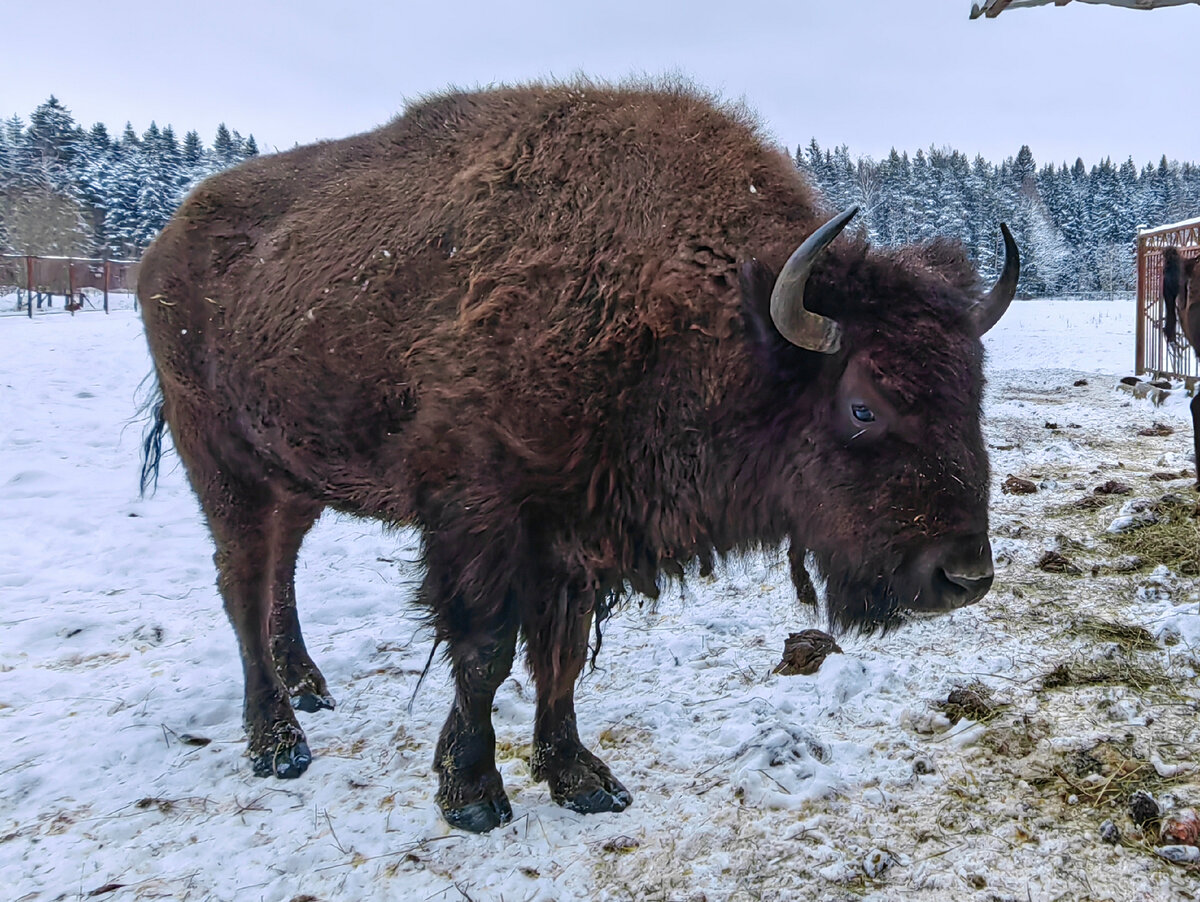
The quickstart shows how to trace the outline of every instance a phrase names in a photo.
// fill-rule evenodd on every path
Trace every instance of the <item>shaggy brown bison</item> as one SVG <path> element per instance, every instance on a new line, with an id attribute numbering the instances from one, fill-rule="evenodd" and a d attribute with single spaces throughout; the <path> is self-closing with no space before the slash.
<path id="1" fill-rule="evenodd" d="M 1165 311 L 1164 333 L 1170 343 L 1175 344 L 1177 321 L 1181 326 L 1184 335 L 1195 352 L 1200 356 L 1200 261 L 1200 257 L 1185 259 L 1176 247 L 1166 247 L 1163 251 L 1163 273 L 1162 288 Z M 1189 405 L 1192 413 L 1196 472 L 1196 488 L 1200 491 L 1200 386 Z"/>
<path id="2" fill-rule="evenodd" d="M 436 747 L 437 802 L 450 824 L 482 832 L 512 818 L 494 758 L 491 705 L 522 637 L 538 690 L 531 767 L 557 803 L 581 812 L 622 810 L 631 795 L 578 737 L 573 698 L 594 620 L 606 613 L 610 592 L 657 593 L 660 578 L 696 559 L 706 572 L 719 554 L 789 540 L 797 590 L 811 598 L 806 551 L 825 579 L 828 612 L 841 625 L 885 622 L 901 609 L 948 610 L 980 599 L 993 581 L 988 525 L 988 461 L 980 430 L 981 334 L 999 319 L 1016 289 L 1018 253 L 1005 228 L 1007 259 L 998 286 L 985 294 L 959 246 L 943 243 L 881 252 L 856 239 L 834 240 L 855 211 L 829 220 L 787 155 L 768 144 L 749 115 L 684 87 L 606 88 L 583 84 L 499 89 L 431 98 L 375 132 L 253 160 L 197 187 L 144 257 L 138 290 L 163 401 L 148 440 L 150 476 L 165 420 L 216 541 L 218 585 L 239 640 L 245 673 L 245 719 L 255 773 L 295 778 L 311 759 L 293 711 L 334 707 L 325 680 L 305 650 L 296 613 L 293 576 L 300 541 L 326 506 L 421 530 L 425 572 L 419 595 L 454 671 L 456 697 Z"/>

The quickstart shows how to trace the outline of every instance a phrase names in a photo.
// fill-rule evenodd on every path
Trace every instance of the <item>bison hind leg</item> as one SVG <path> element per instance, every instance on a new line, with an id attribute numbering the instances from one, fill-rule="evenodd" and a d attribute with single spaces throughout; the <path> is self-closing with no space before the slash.
<path id="1" fill-rule="evenodd" d="M 278 676 L 289 695 L 294 708 L 307 713 L 334 709 L 336 704 L 329 690 L 324 676 L 308 654 L 302 635 L 297 613 L 294 580 L 296 562 L 302 541 L 322 510 L 321 504 L 305 498 L 291 496 L 274 511 L 275 521 L 276 555 L 270 617 L 270 643 L 272 659 Z"/>
<path id="2" fill-rule="evenodd" d="M 254 774 L 287 779 L 299 777 L 309 766 L 313 757 L 294 713 L 290 689 L 298 684 L 304 687 L 301 698 L 311 690 L 327 695 L 323 679 L 304 651 L 295 615 L 294 566 L 300 543 L 321 510 L 318 502 L 299 498 L 281 485 L 239 439 L 222 429 L 213 411 L 185 392 L 168 392 L 164 385 L 164 417 L 171 425 L 176 447 L 205 514 L 215 544 L 218 587 L 239 644 L 244 674 L 244 720 Z"/>
<path id="3" fill-rule="evenodd" d="M 281 681 L 274 652 L 273 618 L 277 593 L 292 585 L 290 572 L 281 587 L 281 544 L 286 506 L 268 484 L 246 485 L 217 472 L 198 479 L 197 467 L 191 469 L 217 546 L 218 583 L 228 616 L 239 640 L 245 679 L 244 720 L 249 739 L 249 751 L 255 775 L 288 779 L 301 776 L 313 758 L 293 712 L 288 687 Z"/>

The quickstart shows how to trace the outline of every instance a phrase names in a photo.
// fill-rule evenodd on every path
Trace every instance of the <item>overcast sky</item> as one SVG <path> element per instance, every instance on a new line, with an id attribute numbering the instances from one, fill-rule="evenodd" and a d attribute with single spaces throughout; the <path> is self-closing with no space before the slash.
<path id="1" fill-rule="evenodd" d="M 853 153 L 882 157 L 892 148 L 950 147 L 998 161 L 1028 143 L 1039 163 L 1133 157 L 1139 165 L 1159 159 L 1200 160 L 1200 117 L 1195 111 L 1196 38 L 1200 35 L 1200 5 L 1141 11 L 1080 4 L 1009 11 L 993 20 L 968 21 L 969 0 L 792 0 L 788 2 L 609 0 L 602 2 L 512 0 L 260 2 L 141 0 L 11 0 L 2 14 L 8 58 L 0 91 L 0 114 L 24 117 L 53 93 L 85 127 L 99 120 L 118 134 L 128 119 L 139 133 L 151 123 L 198 130 L 207 144 L 221 121 L 270 150 L 371 129 L 400 112 L 407 100 L 452 84 L 466 86 L 581 73 L 604 78 L 677 71 L 756 108 L 777 140 L 792 149 L 814 137 L 824 146 L 847 143 Z"/>

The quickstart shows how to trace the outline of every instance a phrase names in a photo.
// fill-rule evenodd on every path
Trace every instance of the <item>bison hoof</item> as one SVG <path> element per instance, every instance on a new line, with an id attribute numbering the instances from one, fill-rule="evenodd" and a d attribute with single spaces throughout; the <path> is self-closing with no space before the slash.
<path id="1" fill-rule="evenodd" d="M 253 771 L 256 776 L 262 777 L 273 776 L 283 779 L 293 779 L 299 777 L 308 767 L 313 759 L 307 743 L 302 740 L 291 746 L 279 746 L 264 753 L 252 757 Z"/>
<path id="2" fill-rule="evenodd" d="M 486 799 L 453 809 L 442 808 L 443 817 L 453 827 L 476 833 L 488 832 L 496 827 L 511 822 L 513 814 L 510 805 L 505 795 L 492 799 Z"/>
<path id="3" fill-rule="evenodd" d="M 310 692 L 291 696 L 291 702 L 294 709 L 307 713 L 311 713 L 321 710 L 334 710 L 337 702 L 328 694 L 320 695 Z"/>
<path id="4" fill-rule="evenodd" d="M 548 780 L 553 801 L 563 807 L 582 813 L 619 812 L 628 807 L 632 800 L 631 794 L 612 774 L 606 765 L 598 757 L 581 747 L 566 762 L 561 758 L 535 762 L 534 773 L 535 778 Z"/>
<path id="5" fill-rule="evenodd" d="M 565 808 L 584 814 L 607 812 L 619 812 L 625 810 L 632 801 L 632 797 L 628 790 L 615 780 L 611 778 L 612 788 L 599 788 L 587 793 L 556 801 Z"/>

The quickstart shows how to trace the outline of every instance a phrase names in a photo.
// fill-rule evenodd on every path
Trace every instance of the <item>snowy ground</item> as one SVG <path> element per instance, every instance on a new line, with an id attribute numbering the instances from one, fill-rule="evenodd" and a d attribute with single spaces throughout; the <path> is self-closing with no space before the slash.
<path id="1" fill-rule="evenodd" d="M 408 707 L 431 641 L 405 602 L 417 579 L 412 535 L 386 535 L 373 523 L 328 515 L 305 542 L 297 589 L 308 643 L 340 703 L 337 712 L 300 716 L 317 758 L 300 781 L 256 780 L 242 751 L 241 674 L 233 635 L 216 596 L 209 540 L 179 467 L 167 464 L 156 496 L 138 500 L 136 389 L 150 367 L 135 313 L 0 321 L 0 888 L 4 899 L 439 900 L 627 900 L 822 899 L 1001 900 L 1198 898 L 1200 881 L 1141 846 L 1124 806 L 1138 785 L 1183 805 L 1198 803 L 1200 626 L 1196 580 L 1147 567 L 1124 573 L 1102 536 L 1126 497 L 1090 511 L 1066 507 L 1113 477 L 1152 500 L 1171 490 L 1194 500 L 1189 480 L 1151 482 L 1150 473 L 1190 468 L 1190 429 L 1181 398 L 1159 409 L 1113 388 L 1132 368 L 1132 302 L 1018 302 L 989 336 L 988 440 L 992 450 L 998 585 L 981 604 L 944 617 L 917 620 L 884 637 L 848 637 L 815 677 L 772 675 L 787 633 L 816 625 L 792 597 L 785 562 L 775 557 L 735 561 L 711 579 L 694 578 L 655 605 L 631 606 L 609 624 L 600 664 L 578 693 L 581 732 L 635 795 L 626 813 L 585 817 L 556 807 L 527 769 L 534 696 L 522 669 L 501 688 L 495 718 L 500 764 L 517 820 L 479 837 L 447 829 L 433 803 L 432 749 L 451 697 L 446 668 L 439 664 Z M 950 722 L 937 703 L 972 682 L 991 690 L 996 716 Z M 1035 565 L 1044 550 L 1062 550 L 1084 573 L 1045 573 Z M 1041 485 L 1034 495 L 1003 495 L 999 486 L 1011 474 Z M 1127 837 L 1121 845 L 1101 843 L 1097 830 L 1110 817 Z M 1176 428 L 1172 436 L 1138 437 L 1155 420 Z M 1111 624 L 1144 627 L 1136 642 Z"/>

